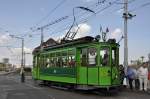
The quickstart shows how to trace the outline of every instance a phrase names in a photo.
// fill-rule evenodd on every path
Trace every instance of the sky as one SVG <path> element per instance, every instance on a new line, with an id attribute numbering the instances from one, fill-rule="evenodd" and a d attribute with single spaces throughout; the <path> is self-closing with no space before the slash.
<path id="1" fill-rule="evenodd" d="M 95 36 L 100 34 L 100 28 L 101 26 L 104 32 L 108 26 L 109 32 L 107 38 L 115 38 L 118 42 L 123 34 L 124 21 L 122 17 L 123 11 L 123 0 L 0 0 L 0 13 L 1 11 L 0 18 L 0 62 L 4 58 L 10 58 L 10 62 L 14 64 L 20 64 L 21 52 L 21 40 L 9 37 L 10 34 L 15 35 L 21 37 L 23 36 L 25 40 L 25 46 L 26 56 L 26 64 L 32 64 L 32 50 L 40 44 L 40 31 L 36 30 L 39 27 L 44 26 L 48 24 L 55 23 L 51 25 L 44 29 L 44 42 L 49 38 L 53 38 L 57 40 L 63 37 L 73 22 L 73 10 L 74 8 L 74 13 L 76 20 L 76 22 L 80 28 L 78 33 L 75 38 L 81 37 L 89 35 L 91 36 Z M 150 53 L 150 22 L 149 18 L 150 18 L 150 0 L 129 0 L 129 5 L 128 9 L 132 14 L 136 16 L 128 20 L 128 43 L 129 61 L 134 60 L 140 59 L 141 55 L 145 57 L 145 62 L 148 58 L 148 53 Z M 124 63 L 123 62 L 124 50 L 124 43 L 123 39 L 120 43 L 120 64 Z M 80 6 L 87 7 L 97 13 L 95 14 L 78 8 L 76 8 Z M 67 18 L 59 22 L 55 22 L 64 16 L 68 16 Z M 76 30 L 78 26 L 74 26 L 72 31 Z M 112 4 L 113 1 L 117 1 L 116 2 Z"/>

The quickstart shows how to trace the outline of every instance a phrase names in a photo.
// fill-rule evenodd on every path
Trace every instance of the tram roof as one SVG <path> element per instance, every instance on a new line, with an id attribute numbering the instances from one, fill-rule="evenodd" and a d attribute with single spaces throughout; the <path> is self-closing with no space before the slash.
<path id="1" fill-rule="evenodd" d="M 80 44 L 84 44 L 94 42 L 92 43 L 97 42 L 99 41 L 95 41 L 93 37 L 89 36 L 85 36 L 87 37 L 84 37 L 72 40 L 67 40 L 60 42 L 62 43 L 57 43 L 57 42 L 51 39 L 50 39 L 43 44 L 43 48 L 45 48 L 42 50 L 46 50 L 58 48 L 70 46 Z M 40 51 L 40 46 L 36 47 L 33 51 L 33 54 Z M 52 42 L 51 44 L 49 41 L 49 40 Z M 45 43 L 48 42 L 48 45 Z M 107 43 L 106 41 L 105 43 Z M 109 43 L 109 40 L 108 41 Z"/>

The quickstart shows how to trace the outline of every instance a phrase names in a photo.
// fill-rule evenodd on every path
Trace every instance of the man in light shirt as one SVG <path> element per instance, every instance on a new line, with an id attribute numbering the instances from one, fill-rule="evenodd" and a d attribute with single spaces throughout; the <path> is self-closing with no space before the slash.
<path id="1" fill-rule="evenodd" d="M 142 91 L 143 89 L 143 84 L 144 82 L 144 91 L 147 91 L 148 79 L 148 72 L 147 63 L 143 63 L 143 67 L 142 65 L 138 70 L 139 79 L 140 83 L 140 91 Z"/>

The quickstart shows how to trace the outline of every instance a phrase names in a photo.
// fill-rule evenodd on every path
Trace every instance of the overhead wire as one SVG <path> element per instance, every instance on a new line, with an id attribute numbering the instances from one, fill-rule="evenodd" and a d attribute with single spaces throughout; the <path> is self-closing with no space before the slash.
<path id="1" fill-rule="evenodd" d="M 36 27 L 42 22 L 45 20 L 52 14 L 62 5 L 68 0 L 61 0 L 50 12 L 39 21 L 35 24 L 35 26 L 30 27 L 29 31 L 24 34 L 24 35 L 21 36 L 24 37 L 25 37 L 29 34 L 25 34 L 31 32 L 34 32 L 30 30 L 35 27 Z"/>
<path id="2" fill-rule="evenodd" d="M 114 2 L 110 3 L 109 5 L 98 11 L 95 13 L 97 14 L 105 10 L 114 4 L 116 3 Z M 91 15 L 85 18 L 80 20 L 80 22 L 86 22 L 90 19 L 89 18 L 93 16 L 94 15 Z M 50 35 L 52 35 L 58 33 L 59 33 L 59 32 L 64 30 L 65 31 L 68 27 L 62 29 L 61 30 L 52 32 Z M 119 0 L 114 0 L 117 1 Z"/>
<path id="3" fill-rule="evenodd" d="M 115 2 L 120 0 L 116 0 L 112 2 L 108 2 L 110 3 L 105 7 L 95 13 L 97 14 L 101 12 L 102 12 L 110 7 L 115 4 L 117 3 Z M 79 22 L 83 22 L 83 23 L 88 21 L 89 19 L 90 18 L 94 15 L 89 15 L 91 16 L 87 16 L 87 17 L 80 20 Z M 60 32 L 60 31 L 64 31 L 69 27 L 65 27 L 67 28 L 64 28 L 60 30 L 51 32 L 50 35 L 56 34 Z M 134 1 L 136 0 L 131 0 Z"/>
<path id="4" fill-rule="evenodd" d="M 83 12 L 81 11 L 75 14 L 82 14 L 75 17 L 80 17 L 82 15 L 86 14 L 87 12 Z M 96 3 L 91 4 L 90 6 L 87 7 L 94 7 L 95 6 L 98 7 L 98 5 L 100 5 L 100 3 L 98 4 Z M 39 35 L 40 33 L 39 34 L 36 33 L 36 34 L 32 34 L 32 35 Z M 66 25 L 72 22 L 68 22 L 67 24 L 64 24 Z M 72 16 L 72 14 L 69 15 L 68 16 Z M 101 3 L 101 4 L 103 4 Z M 63 25 L 64 26 L 64 25 Z M 61 26 L 62 27 L 62 26 Z"/>
<path id="5" fill-rule="evenodd" d="M 119 4 L 126 4 L 123 2 L 117 2 L 117 1 L 114 3 Z M 137 0 L 129 0 L 128 3 L 132 3 L 133 2 Z"/>
<path id="6" fill-rule="evenodd" d="M 55 10 L 65 3 L 67 0 L 61 0 L 49 13 L 38 22 L 35 24 L 37 25 L 46 19 L 52 14 L 56 11 Z"/>
<path id="7" fill-rule="evenodd" d="M 110 3 L 109 1 L 109 4 L 105 7 L 95 13 L 97 14 L 104 11 L 105 10 L 115 4 L 116 1 L 120 1 L 118 0 L 116 0 Z M 83 23 L 87 22 L 89 18 L 95 16 L 93 13 L 92 15 L 90 15 L 85 18 L 79 19 L 81 20 L 77 22 L 82 22 Z M 54 32 L 50 33 L 51 36 L 53 33 L 57 34 L 55 33 L 57 32 Z M 67 27 L 63 29 L 62 30 L 65 30 L 67 29 Z M 59 31 L 56 33 L 59 33 L 61 30 Z M 84 12 L 85 15 L 87 12 Z M 80 16 L 75 16 L 78 17 Z M 93 4 L 92 6 L 94 6 Z M 82 14 L 83 16 L 83 13 Z"/>
<path id="8" fill-rule="evenodd" d="M 102 3 L 95 3 L 90 5 L 89 7 L 97 6 L 101 4 L 104 4 L 106 1 L 108 1 L 108 0 L 104 0 L 105 2 Z M 66 0 L 65 1 L 63 0 L 55 8 L 51 10 L 52 14 L 61 4 L 64 3 Z M 87 13 L 87 12 L 82 13 L 82 15 Z M 26 36 L 26 34 L 21 37 L 25 37 Z M 47 16 L 51 15 L 51 14 L 48 14 Z M 78 12 L 81 13 L 82 11 Z M 119 1 L 119 0 L 116 0 L 116 1 Z M 79 18 L 80 16 L 78 16 Z M 38 33 L 37 35 L 39 35 Z M 44 20 L 44 17 L 43 20 Z M 63 1 L 64 1 L 64 2 Z M 46 18 L 46 17 L 45 18 Z M 63 29 L 64 30 L 64 29 Z M 35 34 L 36 35 L 36 34 Z"/>
<path id="9" fill-rule="evenodd" d="M 135 2 L 135 1 L 139 1 L 137 0 L 131 0 L 127 3 L 130 4 L 131 4 Z M 120 7 L 120 8 L 114 10 L 114 11 L 118 11 L 124 9 L 124 7 Z M 123 2 L 122 4 L 124 4 Z M 130 12 L 129 10 L 128 12 Z"/>
<path id="10" fill-rule="evenodd" d="M 110 7 L 114 4 L 115 4 L 115 2 L 111 2 L 109 5 L 98 11 L 95 13 L 97 14 L 105 10 Z M 88 21 L 89 18 L 94 16 L 94 14 L 89 16 L 85 18 L 84 18 L 79 21 L 80 22 L 84 23 Z M 120 0 L 116 0 L 114 1 L 118 1 Z M 65 30 L 67 28 L 62 29 Z M 55 32 L 55 34 L 56 34 L 56 33 Z M 51 35 L 52 35 L 52 34 L 51 33 Z"/>
<path id="11" fill-rule="evenodd" d="M 145 3 L 131 10 L 128 11 L 131 12 L 135 11 L 139 9 L 150 5 L 150 2 L 146 2 L 148 3 Z"/>

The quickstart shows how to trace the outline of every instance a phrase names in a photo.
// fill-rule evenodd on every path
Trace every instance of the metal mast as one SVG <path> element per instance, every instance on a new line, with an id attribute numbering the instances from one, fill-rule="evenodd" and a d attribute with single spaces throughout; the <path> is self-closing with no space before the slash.
<path id="1" fill-rule="evenodd" d="M 125 72 L 126 74 L 126 70 L 128 65 L 128 37 L 127 32 L 128 26 L 127 28 L 128 18 L 128 0 L 124 0 L 124 11 L 123 15 L 124 21 L 124 61 Z"/>

